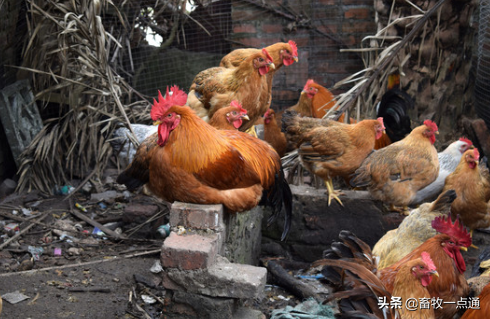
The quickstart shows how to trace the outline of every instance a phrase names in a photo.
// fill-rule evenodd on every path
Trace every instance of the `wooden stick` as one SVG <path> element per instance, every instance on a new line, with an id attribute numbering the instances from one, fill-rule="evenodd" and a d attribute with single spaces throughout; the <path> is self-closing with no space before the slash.
<path id="1" fill-rule="evenodd" d="M 98 228 L 99 229 L 104 232 L 108 236 L 118 240 L 123 238 L 124 240 L 125 236 L 119 234 L 104 226 L 96 221 L 73 209 L 70 212 L 78 218 L 85 221 L 91 225 Z"/>
<path id="2" fill-rule="evenodd" d="M 87 262 L 73 264 L 67 265 L 50 267 L 44 268 L 25 271 L 17 272 L 6 273 L 0 274 L 0 278 L 3 277 L 9 277 L 15 275 L 33 274 L 35 273 L 57 269 L 61 269 L 91 265 L 96 264 L 112 261 L 124 259 L 141 256 L 154 254 L 161 252 L 161 249 L 154 250 L 138 253 L 127 255 L 120 257 L 116 257 L 109 259 L 105 259 Z"/>
<path id="3" fill-rule="evenodd" d="M 70 292 L 97 292 L 110 293 L 111 291 L 111 289 L 107 287 L 71 287 L 67 289 Z"/>
<path id="4" fill-rule="evenodd" d="M 32 222 L 32 223 L 22 230 L 20 231 L 12 237 L 10 238 L 2 244 L 0 246 L 0 250 L 4 248 L 6 246 L 12 241 L 16 239 L 26 232 L 34 226 L 37 224 L 35 223 L 42 221 L 46 216 L 47 218 L 48 214 L 45 214 L 35 221 L 36 222 Z"/>
<path id="5" fill-rule="evenodd" d="M 271 274 L 275 279 L 276 284 L 286 289 L 299 298 L 303 300 L 311 297 L 318 301 L 322 300 L 311 288 L 302 282 L 298 280 L 292 276 L 277 262 L 273 260 L 268 260 L 266 263 L 266 267 Z"/>

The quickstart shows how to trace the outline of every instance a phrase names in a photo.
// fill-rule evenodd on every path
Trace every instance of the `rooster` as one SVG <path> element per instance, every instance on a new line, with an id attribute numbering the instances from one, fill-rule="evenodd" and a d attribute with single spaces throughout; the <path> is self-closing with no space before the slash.
<path id="1" fill-rule="evenodd" d="M 272 58 L 267 51 L 264 49 L 256 53 L 249 55 L 238 67 L 234 68 L 214 67 L 205 70 L 196 75 L 190 88 L 187 104 L 195 111 L 197 115 L 207 122 L 218 109 L 230 105 L 232 100 L 237 100 L 247 112 L 250 120 L 240 127 L 240 131 L 245 131 L 251 127 L 257 119 L 263 115 L 268 108 L 270 101 L 270 93 L 266 75 L 271 68 L 275 68 Z"/>
<path id="2" fill-rule="evenodd" d="M 263 139 L 267 142 L 276 150 L 280 157 L 284 156 L 286 149 L 287 143 L 285 135 L 281 130 L 277 123 L 274 110 L 269 108 L 264 115 L 264 135 Z"/>
<path id="3" fill-rule="evenodd" d="M 378 270 L 378 275 L 385 285 L 388 291 L 393 291 L 396 276 L 402 265 L 409 261 L 420 257 L 422 252 L 427 251 L 432 258 L 439 272 L 439 277 L 434 279 L 427 287 L 431 296 L 444 302 L 441 308 L 435 309 L 436 318 L 441 319 L 452 319 L 458 310 L 456 304 L 459 299 L 468 295 L 469 289 L 464 273 L 467 268 L 460 250 L 466 250 L 471 244 L 471 239 L 470 235 L 458 218 L 453 224 L 450 214 L 447 217 L 436 217 L 432 223 L 433 228 L 437 231 L 441 233 L 429 239 L 408 254 L 397 262 L 388 267 Z"/>
<path id="4" fill-rule="evenodd" d="M 184 105 L 187 98 L 185 93 L 175 86 L 170 90 L 174 93 L 165 98 L 159 93 L 158 102 L 154 101 L 150 116 L 158 125 L 158 132 L 148 138 L 140 145 L 133 161 L 117 178 L 117 182 L 132 190 L 147 183 L 151 192 L 169 202 L 178 201 L 200 204 L 223 204 L 228 211 L 241 212 L 255 207 L 260 202 L 271 206 L 275 217 L 284 206 L 286 215 L 282 240 L 287 236 L 291 221 L 292 195 L 289 186 L 285 181 L 279 157 L 269 144 L 242 132 L 231 130 L 217 130 L 196 115 L 194 111 Z"/>
<path id="5" fill-rule="evenodd" d="M 133 159 L 138 146 L 148 137 L 157 132 L 157 126 L 153 125 L 137 124 L 131 124 L 131 129 L 134 133 L 134 136 L 128 127 L 121 127 L 115 130 L 112 137 L 109 141 L 113 149 L 114 154 L 118 158 L 119 164 L 126 168 Z M 238 129 L 242 124 L 243 120 L 250 120 L 247 114 L 247 111 L 235 103 L 234 104 L 219 110 L 215 113 L 209 122 L 210 125 L 218 129 Z"/>
<path id="6" fill-rule="evenodd" d="M 417 191 L 433 182 L 437 177 L 439 169 L 438 155 L 434 145 L 438 131 L 437 124 L 427 119 L 423 125 L 417 127 L 405 138 L 376 151 L 369 156 L 356 171 L 349 184 L 354 187 L 368 187 L 369 192 L 374 198 L 382 201 L 390 206 L 390 210 L 402 212 L 407 214 L 407 206 L 415 196 Z"/>
<path id="7" fill-rule="evenodd" d="M 380 258 L 378 264 L 379 268 L 383 268 L 391 265 L 399 260 L 430 238 L 437 234 L 431 223 L 437 217 L 445 215 L 450 212 L 451 204 L 457 196 L 455 190 L 449 190 L 441 194 L 433 203 L 425 203 L 410 213 L 400 224 L 397 228 L 389 231 L 373 246 L 373 254 Z"/>
<path id="8" fill-rule="evenodd" d="M 418 205 L 427 200 L 435 197 L 442 192 L 446 178 L 450 174 L 454 171 L 459 163 L 463 153 L 467 150 L 473 147 L 473 143 L 467 138 L 460 138 L 459 140 L 452 143 L 444 150 L 438 153 L 439 167 L 439 174 L 435 181 L 418 191 L 415 197 L 409 205 Z"/>
<path id="9" fill-rule="evenodd" d="M 243 123 L 243 120 L 249 120 L 246 110 L 236 101 L 232 101 L 230 106 L 222 108 L 215 112 L 212 118 L 210 119 L 209 124 L 217 129 L 223 129 L 236 130 L 240 128 Z"/>
<path id="10" fill-rule="evenodd" d="M 320 177 L 326 181 L 328 196 L 328 204 L 330 205 L 332 199 L 336 199 L 341 205 L 342 203 L 338 196 L 339 192 L 334 190 L 332 178 L 336 176 L 347 177 L 354 173 L 368 155 L 373 151 L 375 140 L 379 138 L 384 130 L 383 119 L 379 118 L 376 120 L 364 120 L 354 124 L 346 124 L 327 127 L 320 126 L 312 129 L 302 136 L 298 151 L 299 156 L 302 164 L 309 172 Z"/>
<path id="11" fill-rule="evenodd" d="M 490 226 L 490 211 L 489 207 L 490 193 L 490 182 L 481 172 L 478 162 L 480 154 L 477 148 L 466 150 L 456 168 L 446 179 L 443 191 L 450 189 L 454 189 L 458 195 L 456 199 L 452 204 L 451 209 L 452 213 L 460 215 L 461 219 L 470 230 L 471 235 L 473 230 L 479 228 L 486 228 Z"/>
<path id="12" fill-rule="evenodd" d="M 439 275 L 429 253 L 423 252 L 420 258 L 410 260 L 403 264 L 396 275 L 393 291 L 389 291 L 376 275 L 376 267 L 375 260 L 366 244 L 349 231 L 342 231 L 339 236 L 344 242 L 334 242 L 331 249 L 326 251 L 325 258 L 314 263 L 314 267 L 322 267 L 322 273 L 327 283 L 335 290 L 328 300 L 334 299 L 338 301 L 340 313 L 336 318 L 400 318 L 409 319 L 434 318 L 434 309 L 429 307 L 425 309 L 420 307 L 414 310 L 405 308 L 405 302 L 413 297 L 418 301 L 421 297 L 429 301 L 430 297 L 427 287 L 432 281 L 432 275 Z M 400 298 L 400 307 L 396 310 L 388 304 L 396 298 Z"/>

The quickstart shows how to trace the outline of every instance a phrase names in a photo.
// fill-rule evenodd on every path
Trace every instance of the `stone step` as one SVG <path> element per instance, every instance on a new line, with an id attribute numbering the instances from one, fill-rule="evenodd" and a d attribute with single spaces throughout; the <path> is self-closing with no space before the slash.
<path id="1" fill-rule="evenodd" d="M 207 269 L 200 269 L 189 271 L 176 268 L 170 268 L 164 269 L 162 285 L 167 289 L 179 291 L 183 291 L 215 297 L 237 298 L 244 299 L 255 298 L 262 299 L 266 282 L 267 272 L 266 268 L 240 264 L 231 263 L 225 258 L 218 255 L 216 263 Z"/>

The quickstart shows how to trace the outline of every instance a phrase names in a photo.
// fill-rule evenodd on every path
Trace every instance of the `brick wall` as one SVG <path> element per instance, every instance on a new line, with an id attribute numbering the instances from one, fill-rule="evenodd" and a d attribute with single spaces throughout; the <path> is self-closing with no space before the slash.
<path id="1" fill-rule="evenodd" d="M 365 68 L 358 54 L 339 52 L 343 48 L 359 48 L 363 37 L 375 33 L 376 29 L 372 0 L 320 0 L 290 1 L 282 0 L 274 2 L 267 2 L 268 8 L 250 3 L 255 1 L 232 0 L 232 31 L 230 38 L 234 43 L 234 48 L 244 47 L 264 47 L 279 41 L 293 40 L 298 44 L 299 63 L 283 68 L 275 75 L 272 96 L 272 106 L 276 109 L 282 109 L 296 103 L 300 92 L 308 78 L 312 78 L 319 83 L 328 88 L 340 80 Z"/>

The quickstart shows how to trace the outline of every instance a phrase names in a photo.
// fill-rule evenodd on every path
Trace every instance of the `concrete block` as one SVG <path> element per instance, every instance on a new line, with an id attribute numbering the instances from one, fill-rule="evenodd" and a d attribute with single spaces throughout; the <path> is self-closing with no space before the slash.
<path id="1" fill-rule="evenodd" d="M 217 262 L 207 269 L 200 269 L 191 271 L 187 271 L 178 269 L 165 269 L 162 284 L 166 289 L 183 291 L 215 297 L 238 298 L 244 299 L 255 298 L 261 299 L 265 288 L 267 272 L 266 268 L 239 264 L 231 263 L 224 257 L 218 256 Z"/>
<path id="2" fill-rule="evenodd" d="M 262 227 L 263 211 L 262 207 L 255 207 L 249 211 L 240 213 L 225 214 L 224 218 L 225 228 L 226 229 L 225 236 L 224 250 L 221 254 L 232 262 L 236 263 L 254 265 L 258 265 L 260 255 L 261 251 Z"/>
<path id="3" fill-rule="evenodd" d="M 174 227 L 180 225 L 186 228 L 206 230 L 204 229 L 210 229 L 218 231 L 222 231 L 224 226 L 223 223 L 223 207 L 221 204 L 209 205 L 204 205 L 178 202 L 174 202 L 171 207 L 170 216 L 170 225 Z"/>
<path id="4" fill-rule="evenodd" d="M 169 236 L 165 240 L 163 244 L 161 256 L 161 263 L 164 268 L 177 268 L 185 270 L 207 268 L 214 264 L 216 259 L 218 247 L 218 237 L 215 233 L 207 236 L 194 234 L 177 235 L 175 232 L 171 232 Z"/>

